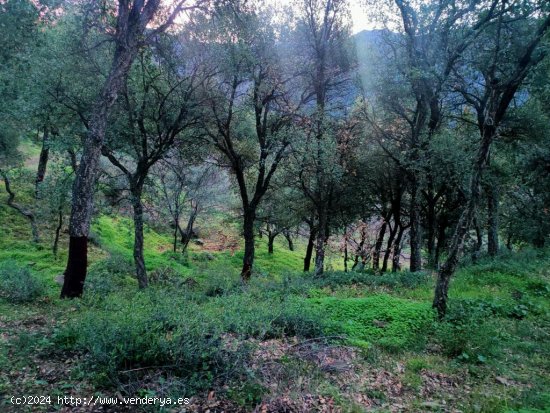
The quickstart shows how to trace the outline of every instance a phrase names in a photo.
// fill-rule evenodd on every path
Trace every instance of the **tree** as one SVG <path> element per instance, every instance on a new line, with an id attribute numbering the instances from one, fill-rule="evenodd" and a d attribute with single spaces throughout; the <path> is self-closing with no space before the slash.
<path id="1" fill-rule="evenodd" d="M 197 122 L 193 98 L 197 83 L 196 69 L 179 64 L 173 71 L 160 54 L 140 53 L 139 64 L 135 66 L 122 93 L 123 99 L 119 107 L 115 107 L 115 112 L 118 116 L 116 121 L 107 130 L 107 138 L 101 152 L 116 167 L 123 173 L 128 182 L 134 222 L 134 260 L 139 287 L 144 288 L 148 285 L 145 262 L 143 254 L 143 208 L 142 197 L 146 180 L 152 167 L 167 154 L 179 137 Z M 168 46 L 172 54 L 179 44 L 170 42 Z M 156 44 L 156 51 L 163 46 Z"/>
<path id="2" fill-rule="evenodd" d="M 63 298 L 81 297 L 87 272 L 87 243 L 93 209 L 93 194 L 98 172 L 99 160 L 105 138 L 109 114 L 118 97 L 120 91 L 124 89 L 131 66 L 141 47 L 170 26 L 176 17 L 184 9 L 185 1 L 177 1 L 164 21 L 149 31 L 147 27 L 159 14 L 161 0 L 118 0 L 116 10 L 108 10 L 116 16 L 112 39 L 114 43 L 114 48 L 110 69 L 100 92 L 96 98 L 90 115 L 87 133 L 83 145 L 83 151 L 72 190 L 72 205 L 69 230 L 70 238 L 68 259 L 61 296 Z"/>
<path id="3" fill-rule="evenodd" d="M 520 2 L 509 7 L 503 2 L 498 20 L 492 25 L 492 36 L 486 38 L 486 50 L 470 50 L 475 59 L 464 62 L 461 68 L 455 71 L 456 84 L 455 88 L 467 104 L 471 105 L 476 110 L 480 139 L 470 176 L 468 200 L 454 231 L 446 260 L 439 270 L 434 296 L 433 306 L 441 318 L 446 314 L 449 281 L 457 266 L 466 235 L 472 223 L 480 197 L 480 186 L 483 173 L 487 166 L 492 144 L 499 135 L 499 131 L 512 101 L 526 78 L 547 54 L 546 49 L 539 46 L 550 26 L 550 15 L 548 11 L 535 5 Z M 518 36 L 518 29 L 522 35 Z"/>
<path id="4" fill-rule="evenodd" d="M 215 65 L 218 72 L 203 83 L 204 109 L 203 137 L 222 155 L 235 178 L 242 205 L 243 231 L 245 246 L 241 276 L 244 283 L 249 280 L 252 272 L 255 248 L 254 241 L 255 237 L 254 224 L 257 217 L 257 210 L 280 164 L 286 156 L 291 136 L 290 130 L 295 111 L 288 94 L 288 84 L 276 52 L 277 48 L 270 13 L 263 14 L 253 9 L 247 10 L 243 8 L 225 10 L 224 18 L 218 22 L 210 21 L 206 35 L 210 42 L 210 63 Z M 219 32 L 224 31 L 223 40 L 219 40 Z"/>

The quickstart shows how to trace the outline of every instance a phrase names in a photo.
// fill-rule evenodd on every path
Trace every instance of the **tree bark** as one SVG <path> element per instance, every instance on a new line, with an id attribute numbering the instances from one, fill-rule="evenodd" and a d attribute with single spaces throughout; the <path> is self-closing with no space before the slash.
<path id="1" fill-rule="evenodd" d="M 188 220 L 185 232 L 182 231 L 182 253 L 184 253 L 187 248 L 192 236 L 193 232 L 193 228 L 195 220 L 198 214 L 198 203 L 195 202 L 192 206 L 192 210 Z"/>
<path id="2" fill-rule="evenodd" d="M 410 262 L 410 271 L 414 272 L 422 270 L 421 247 L 422 242 L 420 224 L 420 206 L 418 198 L 418 184 L 416 177 L 412 179 L 411 188 L 410 215 L 410 247 L 411 251 Z"/>
<path id="3" fill-rule="evenodd" d="M 397 221 L 392 229 L 390 226 L 390 231 L 389 236 L 387 242 L 386 249 L 384 253 L 383 264 L 382 263 L 381 273 L 383 273 L 387 271 L 389 258 L 392 251 L 393 242 L 398 230 L 398 226 Z"/>
<path id="4" fill-rule="evenodd" d="M 488 252 L 489 256 L 493 257 L 497 255 L 499 248 L 498 225 L 498 208 L 499 204 L 498 193 L 498 189 L 495 184 L 494 186 L 489 186 L 486 192 L 488 200 Z"/>
<path id="5" fill-rule="evenodd" d="M 405 226 L 399 225 L 399 228 L 396 239 L 393 246 L 392 267 L 392 272 L 396 272 L 400 270 L 401 269 L 400 264 L 400 259 L 402 243 L 402 238 L 405 230 Z"/>
<path id="6" fill-rule="evenodd" d="M 307 273 L 310 269 L 312 256 L 313 254 L 314 244 L 316 237 L 316 229 L 313 223 L 310 223 L 310 228 L 307 247 L 306 248 L 306 253 L 304 259 L 304 267 L 303 271 Z"/>
<path id="7" fill-rule="evenodd" d="M 131 194 L 132 200 L 134 227 L 134 242 L 133 255 L 136 272 L 136 277 L 138 281 L 138 285 L 141 290 L 148 286 L 148 282 L 146 269 L 143 252 L 144 246 L 143 223 L 143 205 L 141 199 L 142 192 L 140 188 L 134 188 Z"/>
<path id="8" fill-rule="evenodd" d="M 35 198 L 38 198 L 39 192 L 39 184 L 44 180 L 46 172 L 49 155 L 49 127 L 45 125 L 43 134 L 42 145 L 40 154 L 39 159 L 35 184 Z"/>
<path id="9" fill-rule="evenodd" d="M 289 230 L 285 230 L 284 229 L 283 234 L 287 241 L 289 251 L 294 251 L 294 246 L 292 238 Z"/>
<path id="10" fill-rule="evenodd" d="M 323 276 L 324 268 L 325 248 L 327 239 L 327 234 L 328 212 L 324 206 L 319 209 L 319 224 L 318 228 L 316 241 L 315 246 L 316 253 L 315 260 L 315 270 L 314 275 L 317 277 Z"/>
<path id="11" fill-rule="evenodd" d="M 254 258 L 255 248 L 254 241 L 254 229 L 255 213 L 255 209 L 248 208 L 244 210 L 244 219 L 243 232 L 245 243 L 245 249 L 243 259 L 243 265 L 241 273 L 241 278 L 244 283 L 248 282 L 251 277 Z"/>
<path id="12" fill-rule="evenodd" d="M 381 251 L 383 244 L 384 237 L 386 232 L 387 224 L 387 220 L 389 217 L 383 214 L 383 222 L 380 228 L 375 245 L 373 253 L 373 269 L 378 272 Z"/>

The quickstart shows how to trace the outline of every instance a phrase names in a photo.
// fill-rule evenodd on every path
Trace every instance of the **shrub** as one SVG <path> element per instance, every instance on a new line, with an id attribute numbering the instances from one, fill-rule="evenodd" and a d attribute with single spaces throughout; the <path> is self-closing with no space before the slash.
<path id="1" fill-rule="evenodd" d="M 506 311 L 503 306 L 482 300 L 463 300 L 456 302 L 452 302 L 444 321 L 436 323 L 434 327 L 434 338 L 444 355 L 466 362 L 484 363 L 488 356 L 494 356 L 499 338 L 498 330 L 489 317 Z"/>
<path id="2" fill-rule="evenodd" d="M 33 301 L 43 293 L 44 289 L 44 284 L 26 267 L 20 266 L 15 260 L 10 260 L 0 264 L 0 296 L 4 297 L 7 301 L 14 303 L 20 303 Z"/>

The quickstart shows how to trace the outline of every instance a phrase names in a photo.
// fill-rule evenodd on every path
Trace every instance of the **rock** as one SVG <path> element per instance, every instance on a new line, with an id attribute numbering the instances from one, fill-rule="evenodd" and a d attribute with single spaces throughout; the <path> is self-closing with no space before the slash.
<path id="1" fill-rule="evenodd" d="M 498 377 L 498 375 L 495 379 L 495 381 L 506 386 L 510 386 L 512 384 L 507 379 L 503 377 Z"/>
<path id="2" fill-rule="evenodd" d="M 197 239 L 193 241 L 194 243 L 195 244 L 201 246 L 205 245 L 204 244 L 204 241 L 201 239 Z"/>
<path id="3" fill-rule="evenodd" d="M 55 282 L 60 285 L 62 286 L 64 283 L 64 274 L 61 274 L 55 277 Z"/>

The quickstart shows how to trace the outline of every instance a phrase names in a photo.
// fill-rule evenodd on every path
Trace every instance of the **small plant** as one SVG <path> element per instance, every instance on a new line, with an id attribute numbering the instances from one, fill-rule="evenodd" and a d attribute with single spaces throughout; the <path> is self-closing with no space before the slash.
<path id="1" fill-rule="evenodd" d="M 20 303 L 33 301 L 43 293 L 44 289 L 42 282 L 26 267 L 20 266 L 15 260 L 10 260 L 0 264 L 0 296 L 13 303 Z"/>

